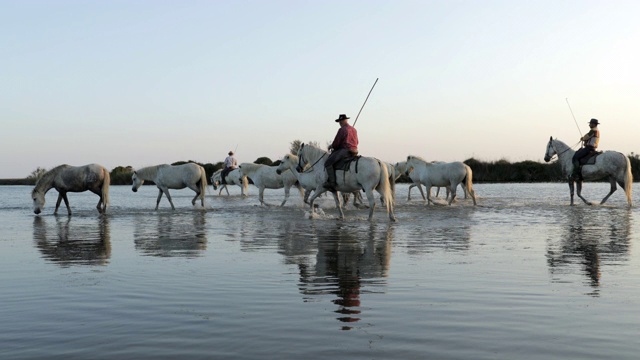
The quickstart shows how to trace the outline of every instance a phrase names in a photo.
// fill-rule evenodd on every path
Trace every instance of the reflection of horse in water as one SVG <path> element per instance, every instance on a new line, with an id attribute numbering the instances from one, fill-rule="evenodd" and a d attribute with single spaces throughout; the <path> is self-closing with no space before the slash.
<path id="1" fill-rule="evenodd" d="M 205 250 L 207 245 L 206 214 L 200 211 L 194 211 L 177 214 L 159 213 L 140 215 L 135 219 L 134 240 L 136 250 L 140 251 L 146 255 L 164 257 L 197 257 Z"/>
<path id="2" fill-rule="evenodd" d="M 316 227 L 315 232 L 317 243 L 317 251 L 314 263 L 308 256 L 304 262 L 300 257 L 294 261 L 298 263 L 301 276 L 300 292 L 308 299 L 330 294 L 334 296 L 332 302 L 339 307 L 335 311 L 338 315 L 337 320 L 346 323 L 359 322 L 362 310 L 361 303 L 361 294 L 376 292 L 376 287 L 385 286 L 383 278 L 387 277 L 391 253 L 392 235 L 392 225 L 386 225 L 378 226 L 374 224 L 366 225 L 367 230 L 363 233 L 362 225 L 356 226 L 347 226 L 343 224 L 333 224 L 325 229 Z M 345 325 L 343 330 L 350 330 L 351 326 Z"/>
<path id="3" fill-rule="evenodd" d="M 557 240 L 549 239 L 547 246 L 547 261 L 550 273 L 554 276 L 554 280 L 560 282 L 559 275 L 572 273 L 573 265 L 581 265 L 583 273 L 587 276 L 589 285 L 596 289 L 600 286 L 603 265 L 629 260 L 631 211 L 627 209 L 603 209 L 603 211 L 596 211 L 584 208 L 573 208 L 565 214 L 566 220 L 561 237 Z M 591 295 L 598 295 L 596 291 Z"/>
<path id="4" fill-rule="evenodd" d="M 111 255 L 109 216 L 102 216 L 97 219 L 72 219 L 67 217 L 63 220 L 55 217 L 54 224 L 47 224 L 47 220 L 41 217 L 34 217 L 33 230 L 35 246 L 39 249 L 43 257 L 63 267 L 68 267 L 74 265 L 107 265 Z"/>

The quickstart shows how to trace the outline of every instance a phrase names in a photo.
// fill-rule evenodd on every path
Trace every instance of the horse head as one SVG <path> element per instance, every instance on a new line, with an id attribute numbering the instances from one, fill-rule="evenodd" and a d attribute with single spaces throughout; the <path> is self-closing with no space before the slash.
<path id="1" fill-rule="evenodd" d="M 136 171 L 134 171 L 132 175 L 132 190 L 133 192 L 137 192 L 138 188 L 144 183 L 144 180 L 140 179 L 138 176 Z"/>
<path id="2" fill-rule="evenodd" d="M 550 137 L 546 150 L 544 160 L 545 162 L 549 162 L 552 158 L 553 156 L 557 154 L 557 152 L 554 146 L 553 145 L 553 139 L 554 138 Z"/>
<path id="3" fill-rule="evenodd" d="M 32 192 L 32 196 L 34 211 L 35 214 L 40 214 L 44 206 L 45 202 L 45 194 L 41 191 L 35 190 L 35 188 Z"/>
<path id="4" fill-rule="evenodd" d="M 292 157 L 291 159 L 292 154 L 288 154 L 286 155 L 285 155 L 276 169 L 276 174 L 280 175 L 285 171 L 290 169 L 292 165 Z"/>
<path id="5" fill-rule="evenodd" d="M 217 190 L 217 188 L 220 184 L 221 180 L 221 174 L 222 170 L 218 170 L 211 176 L 210 180 L 214 190 Z"/>

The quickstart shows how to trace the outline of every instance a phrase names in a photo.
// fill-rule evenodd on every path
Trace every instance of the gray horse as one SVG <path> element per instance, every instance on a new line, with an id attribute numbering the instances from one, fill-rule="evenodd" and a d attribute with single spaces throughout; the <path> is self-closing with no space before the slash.
<path id="1" fill-rule="evenodd" d="M 45 203 L 45 195 L 50 189 L 55 188 L 59 194 L 56 204 L 54 214 L 57 214 L 58 209 L 63 199 L 68 212 L 68 216 L 72 214 L 67 197 L 67 192 L 83 192 L 88 190 L 96 194 L 100 197 L 97 208 L 100 213 L 105 212 L 109 202 L 109 197 L 110 175 L 108 170 L 102 166 L 97 164 L 92 164 L 76 167 L 64 164 L 56 167 L 46 173 L 36 182 L 35 187 L 32 192 L 32 197 L 35 214 L 40 214 Z"/>

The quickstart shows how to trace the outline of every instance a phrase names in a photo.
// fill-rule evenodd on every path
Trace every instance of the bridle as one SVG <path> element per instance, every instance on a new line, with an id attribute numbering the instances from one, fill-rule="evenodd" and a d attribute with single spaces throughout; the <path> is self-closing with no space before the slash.
<path id="1" fill-rule="evenodd" d="M 550 148 L 552 148 L 554 151 L 556 153 L 551 156 L 549 156 L 549 161 L 551 161 L 556 155 L 559 159 L 559 156 L 572 149 L 572 147 L 566 146 L 568 147 L 564 150 L 558 153 L 558 152 L 554 145 L 553 147 L 552 140 L 550 140 L 548 144 L 547 151 L 548 152 L 544 155 L 548 155 L 549 149 Z"/>
<path id="2" fill-rule="evenodd" d="M 312 171 L 314 166 L 319 163 L 322 158 L 328 154 L 326 153 L 325 153 L 315 162 L 311 165 L 308 169 L 304 170 L 303 161 L 303 156 L 302 147 L 299 152 L 298 161 L 298 171 L 303 172 L 308 172 Z M 309 163 L 306 161 L 304 161 L 304 163 Z"/>

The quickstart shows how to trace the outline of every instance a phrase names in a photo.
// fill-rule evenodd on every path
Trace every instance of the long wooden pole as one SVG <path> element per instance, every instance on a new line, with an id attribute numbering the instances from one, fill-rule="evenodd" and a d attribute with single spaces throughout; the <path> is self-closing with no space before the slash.
<path id="1" fill-rule="evenodd" d="M 566 101 L 571 113 L 575 123 L 578 129 L 580 136 L 582 136 L 582 133 L 577 121 L 575 117 L 571 107 L 569 103 L 568 98 L 565 98 Z"/>
<path id="2" fill-rule="evenodd" d="M 378 80 L 378 78 L 376 78 L 376 79 L 364 102 L 354 121 L 353 125 L 355 128 L 355 125 L 361 112 L 365 105 L 370 95 Z"/>

